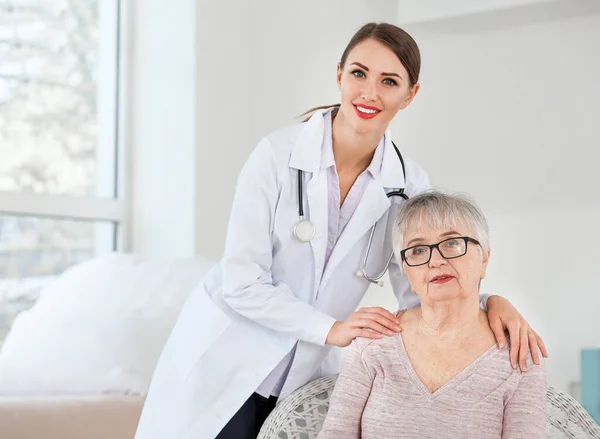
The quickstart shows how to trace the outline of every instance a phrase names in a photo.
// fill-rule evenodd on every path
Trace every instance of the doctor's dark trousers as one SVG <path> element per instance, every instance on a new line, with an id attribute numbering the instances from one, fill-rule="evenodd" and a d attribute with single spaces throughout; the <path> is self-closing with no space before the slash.
<path id="1" fill-rule="evenodd" d="M 215 439 L 256 439 L 262 425 L 275 406 L 277 401 L 277 397 L 271 396 L 270 398 L 266 398 L 254 392 L 250 397 L 230 420 L 217 436 Z"/>

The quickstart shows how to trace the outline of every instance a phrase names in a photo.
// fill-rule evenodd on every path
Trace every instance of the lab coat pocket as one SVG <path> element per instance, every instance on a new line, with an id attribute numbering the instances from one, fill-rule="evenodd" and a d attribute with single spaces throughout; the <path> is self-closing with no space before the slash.
<path id="1" fill-rule="evenodd" d="M 224 332 L 232 321 L 211 299 L 202 284 L 192 292 L 185 304 L 171 335 L 172 351 L 173 362 L 180 376 L 186 377 L 197 362 L 202 356 Z"/>

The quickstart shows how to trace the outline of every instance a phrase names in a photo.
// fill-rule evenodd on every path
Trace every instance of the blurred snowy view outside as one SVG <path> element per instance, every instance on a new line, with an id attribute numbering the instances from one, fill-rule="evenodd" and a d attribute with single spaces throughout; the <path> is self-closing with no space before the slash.
<path id="1" fill-rule="evenodd" d="M 114 182 L 116 167 L 113 160 L 112 170 L 99 165 L 100 148 L 115 148 L 114 143 L 99 142 L 98 104 L 99 60 L 99 34 L 100 3 L 113 0 L 0 0 L 0 191 L 62 195 L 81 197 L 114 197 L 114 183 L 108 188 L 97 183 L 102 179 Z M 0 204 L 0 346 L 17 314 L 31 307 L 39 296 L 41 289 L 67 268 L 95 256 L 99 228 L 113 228 L 114 224 L 63 218 L 46 218 L 3 213 Z"/>

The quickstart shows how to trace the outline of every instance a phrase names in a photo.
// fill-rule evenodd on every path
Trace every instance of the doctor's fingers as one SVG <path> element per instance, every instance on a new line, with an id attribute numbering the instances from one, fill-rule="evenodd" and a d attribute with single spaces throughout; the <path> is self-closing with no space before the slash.
<path id="1" fill-rule="evenodd" d="M 534 330 L 530 328 L 530 330 L 533 334 L 538 347 L 541 351 L 542 355 L 547 359 L 548 355 L 547 349 L 543 340 Z"/>
<path id="2" fill-rule="evenodd" d="M 541 349 L 538 345 L 538 341 L 539 337 L 530 327 L 527 333 L 528 337 L 528 341 L 529 347 L 534 363 L 534 364 L 539 365 L 541 364 L 540 357 L 540 349 Z"/>
<path id="3" fill-rule="evenodd" d="M 506 338 L 503 323 L 500 319 L 496 317 L 497 318 L 490 318 L 489 324 L 494 334 L 499 346 L 502 350 L 506 344 Z"/>
<path id="4" fill-rule="evenodd" d="M 384 336 L 380 333 L 369 329 L 356 329 L 352 330 L 352 340 L 361 337 L 359 338 L 379 339 L 383 337 Z"/>
<path id="5" fill-rule="evenodd" d="M 527 358 L 529 350 L 528 335 L 528 328 L 525 324 L 521 327 L 520 334 L 519 360 L 520 368 L 524 373 L 527 369 L 526 365 L 527 363 Z"/>
<path id="6" fill-rule="evenodd" d="M 369 329 L 380 333 L 386 335 L 390 336 L 394 334 L 394 332 L 378 322 L 374 320 L 366 318 L 356 318 L 351 320 L 350 324 L 353 329 Z"/>
<path id="7" fill-rule="evenodd" d="M 363 321 L 372 321 L 384 327 L 388 330 L 395 332 L 399 332 L 401 331 L 400 327 L 395 320 L 392 321 L 378 314 L 374 313 L 356 312 L 351 318 L 351 320 L 359 319 Z"/>
<path id="8" fill-rule="evenodd" d="M 380 307 L 362 307 L 364 308 L 360 308 L 357 312 L 362 312 L 366 313 L 377 314 L 394 321 L 397 320 L 393 313 L 392 313 L 384 308 Z"/>
<path id="9" fill-rule="evenodd" d="M 363 318 L 368 318 L 373 319 L 377 321 L 381 324 L 394 331 L 400 332 L 399 320 L 395 315 L 388 311 L 382 308 L 378 307 L 373 307 L 371 308 L 361 308 L 357 313 Z"/>
<path id="10" fill-rule="evenodd" d="M 507 327 L 509 333 L 510 341 L 510 358 L 511 366 L 516 370 L 518 361 L 520 338 L 520 323 L 517 318 L 517 320 L 508 324 Z"/>

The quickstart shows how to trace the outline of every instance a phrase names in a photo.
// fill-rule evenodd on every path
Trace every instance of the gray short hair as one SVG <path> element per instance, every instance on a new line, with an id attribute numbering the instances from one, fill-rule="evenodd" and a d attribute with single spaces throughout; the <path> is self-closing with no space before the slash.
<path id="1" fill-rule="evenodd" d="M 400 253 L 403 245 L 403 235 L 409 227 L 442 229 L 455 227 L 459 224 L 466 226 L 474 232 L 473 238 L 480 242 L 481 248 L 485 253 L 490 247 L 489 229 L 486 218 L 478 207 L 465 194 L 449 194 L 434 190 L 429 190 L 410 199 L 400 207 L 395 220 L 392 235 L 392 241 L 394 253 L 398 262 L 401 263 Z"/>

